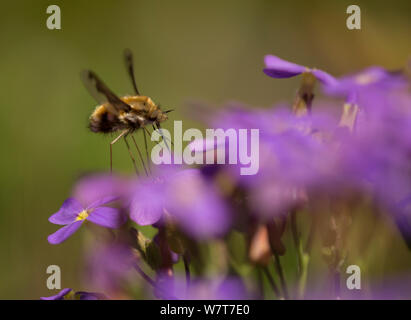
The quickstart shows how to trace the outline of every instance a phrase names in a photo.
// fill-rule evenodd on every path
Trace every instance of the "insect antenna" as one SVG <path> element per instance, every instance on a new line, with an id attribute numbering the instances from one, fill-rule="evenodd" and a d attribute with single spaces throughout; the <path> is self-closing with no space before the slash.
<path id="1" fill-rule="evenodd" d="M 163 113 L 166 113 L 164 114 L 169 113 L 173 111 L 174 111 L 174 109 L 170 109 L 170 110 L 163 111 Z"/>

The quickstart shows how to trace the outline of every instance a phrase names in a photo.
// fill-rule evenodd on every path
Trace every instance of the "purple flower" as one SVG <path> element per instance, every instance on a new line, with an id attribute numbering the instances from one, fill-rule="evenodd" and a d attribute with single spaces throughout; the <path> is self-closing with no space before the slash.
<path id="1" fill-rule="evenodd" d="M 264 60 L 266 67 L 263 71 L 267 75 L 274 78 L 288 78 L 293 77 L 299 75 L 303 73 L 311 73 L 320 81 L 324 84 L 332 85 L 337 81 L 334 77 L 327 73 L 321 70 L 313 68 L 313 69 L 290 62 L 273 55 L 266 55 Z"/>
<path id="2" fill-rule="evenodd" d="M 335 97 L 341 97 L 345 98 L 346 102 L 352 105 L 356 105 L 363 110 L 374 113 L 379 112 L 391 108 L 393 100 L 397 100 L 398 93 L 407 88 L 408 82 L 405 76 L 398 72 L 390 72 L 380 67 L 374 66 L 361 71 L 357 73 L 341 77 L 333 83 L 325 83 L 323 87 L 325 94 Z M 359 116 L 363 116 L 362 112 Z"/>
<path id="3" fill-rule="evenodd" d="M 199 239 L 222 235 L 228 228 L 230 221 L 227 209 L 218 192 L 211 183 L 204 178 L 199 170 L 195 169 L 190 169 L 182 170 L 172 166 L 165 166 L 158 169 L 156 173 L 151 177 L 144 180 L 137 180 L 130 206 L 130 218 L 140 225 L 151 225 L 161 221 L 166 214 L 174 221 L 188 234 Z"/>
<path id="4" fill-rule="evenodd" d="M 247 291 L 243 283 L 238 278 L 229 278 L 223 279 L 219 278 L 209 279 L 198 279 L 191 281 L 189 286 L 187 286 L 186 280 L 179 277 L 165 279 L 158 286 L 156 294 L 164 299 L 181 300 L 238 300 L 251 299 L 252 297 Z"/>
<path id="5" fill-rule="evenodd" d="M 243 166 L 237 158 L 237 164 L 229 165 L 218 165 L 220 170 L 228 174 L 237 183 L 249 191 L 248 199 L 256 213 L 264 216 L 283 213 L 289 208 L 299 203 L 302 198 L 302 189 L 313 188 L 326 188 L 335 184 L 339 170 L 335 170 L 338 162 L 338 155 L 322 136 L 332 135 L 337 126 L 338 122 L 333 116 L 326 113 L 318 113 L 308 116 L 295 117 L 290 111 L 282 109 L 258 109 L 250 110 L 238 105 L 225 108 L 225 111 L 217 113 L 212 124 L 213 128 L 233 129 L 237 131 L 241 129 L 259 129 L 259 161 L 259 170 L 257 174 L 246 176 L 240 175 L 239 166 Z M 207 144 L 204 140 L 191 142 L 190 147 L 195 151 L 207 151 L 208 149 L 225 147 L 226 155 L 225 164 L 229 162 L 227 140 L 222 143 Z M 247 141 L 239 141 L 240 144 L 246 145 Z"/>
<path id="6" fill-rule="evenodd" d="M 119 209 L 102 206 L 118 199 L 115 197 L 107 197 L 96 201 L 84 208 L 76 199 L 70 198 L 65 201 L 59 211 L 51 216 L 50 216 L 49 221 L 54 224 L 65 226 L 48 237 L 49 244 L 58 244 L 63 242 L 79 229 L 83 222 L 87 220 L 104 227 L 109 228 L 117 228 L 126 222 L 126 218 Z"/>
<path id="7" fill-rule="evenodd" d="M 62 300 L 67 299 L 69 294 L 72 293 L 72 289 L 70 288 L 64 288 L 57 294 L 53 296 L 47 297 L 42 297 L 39 299 L 44 300 Z"/>
<path id="8" fill-rule="evenodd" d="M 87 260 L 86 269 L 86 281 L 90 283 L 92 286 L 105 291 L 115 291 L 122 288 L 121 287 L 126 283 L 131 271 L 133 271 L 133 267 L 136 262 L 136 258 L 133 254 L 131 250 L 126 244 L 114 243 L 113 244 L 103 245 L 93 248 L 93 252 L 88 252 L 86 260 Z"/>
<path id="9" fill-rule="evenodd" d="M 115 175 L 103 174 L 91 174 L 93 175 L 88 175 L 81 179 L 77 182 L 72 193 L 74 198 L 84 205 L 95 202 L 101 199 L 111 197 L 117 197 L 120 199 L 126 198 L 129 190 L 129 186 L 130 180 L 124 177 L 119 176 Z"/>
<path id="10" fill-rule="evenodd" d="M 101 293 L 93 292 L 89 292 L 79 291 L 75 293 L 75 297 L 80 300 L 106 300 L 108 299 L 107 296 Z"/>
<path id="11" fill-rule="evenodd" d="M 104 300 L 108 298 L 104 295 L 104 294 L 92 292 L 88 292 L 80 291 L 74 293 L 72 289 L 70 288 L 64 288 L 57 294 L 53 296 L 47 297 L 42 297 L 39 299 L 44 300 L 76 300 L 74 299 L 83 300 Z"/>
<path id="12" fill-rule="evenodd" d="M 374 66 L 365 69 L 357 73 L 341 77 L 332 83 L 325 83 L 324 89 L 327 94 L 338 96 L 350 96 L 357 95 L 367 90 L 373 89 L 382 90 L 388 90 L 396 88 L 404 88 L 407 84 L 406 78 L 401 74 L 397 72 L 390 72 L 378 66 Z"/>

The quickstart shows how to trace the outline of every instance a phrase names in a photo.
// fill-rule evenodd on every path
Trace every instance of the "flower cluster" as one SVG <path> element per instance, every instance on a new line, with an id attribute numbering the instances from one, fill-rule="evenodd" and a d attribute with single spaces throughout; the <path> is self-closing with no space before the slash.
<path id="1" fill-rule="evenodd" d="M 101 227 L 115 230 L 102 237 L 87 256 L 87 282 L 111 298 L 132 298 L 137 289 L 148 285 L 151 290 L 143 290 L 146 297 L 168 299 L 234 299 L 274 297 L 279 298 L 310 298 L 307 274 L 313 242 L 319 246 L 333 279 L 337 279 L 348 256 L 347 234 L 357 214 L 362 210 L 385 214 L 395 222 L 406 242 L 410 244 L 411 228 L 411 106 L 410 82 L 405 71 L 390 72 L 380 67 L 371 67 L 354 74 L 337 78 L 319 69 L 306 67 L 270 55 L 265 58 L 265 74 L 273 78 L 288 78 L 301 75 L 301 85 L 291 107 L 249 108 L 238 103 L 228 105 L 207 120 L 209 127 L 227 129 L 259 129 L 259 171 L 256 175 L 242 176 L 236 164 L 213 163 L 194 167 L 167 165 L 152 167 L 148 177 L 126 177 L 115 175 L 97 174 L 81 179 L 74 188 L 73 197 L 66 200 L 58 212 L 49 217 L 49 222 L 64 226 L 47 238 L 50 244 L 58 244 L 66 240 L 84 224 L 90 222 Z M 281 258 L 290 247 L 285 245 L 284 236 L 289 231 L 292 235 L 297 256 L 298 272 L 292 287 L 287 285 Z M 210 144 L 196 139 L 190 145 L 193 152 L 210 152 Z M 233 253 L 232 242 L 242 242 L 246 254 L 240 259 Z M 335 282 L 326 297 L 345 297 Z M 310 226 L 307 237 L 303 238 L 298 219 L 305 219 Z M 328 100 L 314 99 L 315 86 L 318 79 L 322 95 Z M 75 293 L 70 289 L 65 289 L 52 299 L 59 299 Z M 211 145 L 213 153 L 225 147 L 225 143 Z M 272 294 L 262 290 L 261 282 L 271 285 Z M 96 294 L 76 293 L 80 298 L 97 297 Z M 143 233 L 143 226 L 150 226 L 150 237 Z"/>

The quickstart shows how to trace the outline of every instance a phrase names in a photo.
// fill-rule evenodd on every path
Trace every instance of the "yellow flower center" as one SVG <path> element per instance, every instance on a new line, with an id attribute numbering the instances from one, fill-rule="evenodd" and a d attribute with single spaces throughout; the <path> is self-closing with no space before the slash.
<path id="1" fill-rule="evenodd" d="M 85 220 L 89 215 L 89 211 L 87 210 L 83 210 L 83 211 L 79 213 L 76 219 L 76 221 L 78 221 Z"/>

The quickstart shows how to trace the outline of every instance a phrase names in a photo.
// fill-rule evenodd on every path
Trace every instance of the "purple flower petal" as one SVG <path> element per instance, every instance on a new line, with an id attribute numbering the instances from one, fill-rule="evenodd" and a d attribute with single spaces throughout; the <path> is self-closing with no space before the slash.
<path id="1" fill-rule="evenodd" d="M 77 214 L 81 212 L 83 208 L 79 202 L 73 198 L 67 198 L 69 199 L 65 200 L 61 207 L 59 211 L 49 217 L 49 221 L 54 224 L 61 225 L 66 225 L 71 223 L 75 221 Z"/>
<path id="2" fill-rule="evenodd" d="M 266 67 L 263 71 L 266 74 L 271 77 L 278 78 L 287 78 L 295 76 L 300 74 L 307 70 L 307 68 L 303 66 L 292 63 L 284 60 L 278 57 L 271 55 L 266 55 L 264 60 Z"/>
<path id="3" fill-rule="evenodd" d="M 92 222 L 98 225 L 109 228 L 117 228 L 124 224 L 126 220 L 124 216 L 119 209 L 107 207 L 100 207 L 95 209 L 91 212 L 87 218 L 87 220 Z"/>
<path id="4" fill-rule="evenodd" d="M 108 196 L 106 197 L 102 197 L 104 198 L 95 201 L 90 205 L 86 208 L 88 209 L 91 209 L 99 207 L 112 202 L 116 201 L 121 197 L 115 196 Z"/>
<path id="5" fill-rule="evenodd" d="M 408 84 L 407 79 L 401 74 L 393 72 L 390 72 L 381 67 L 374 66 L 365 69 L 357 73 L 344 76 L 335 81 L 324 82 L 324 87 L 323 89 L 326 94 L 333 96 L 344 96 L 346 97 L 351 95 L 351 99 L 353 94 L 362 96 L 370 90 L 381 93 L 381 92 L 385 94 L 380 96 L 386 100 L 388 96 L 387 94 L 389 90 L 405 88 Z M 368 96 L 365 100 L 368 100 Z"/>
<path id="6" fill-rule="evenodd" d="M 81 225 L 83 221 L 77 221 L 73 223 L 63 227 L 58 230 L 54 233 L 48 236 L 48 242 L 51 244 L 59 244 L 63 242 L 67 239 L 74 233 L 78 230 Z"/>
<path id="7" fill-rule="evenodd" d="M 85 275 L 87 283 L 101 291 L 115 291 L 123 286 L 127 281 L 127 280 L 130 275 L 134 276 L 133 269 L 134 271 L 135 258 L 129 246 L 121 243 L 117 243 L 115 244 L 104 244 L 92 248 L 92 251 L 87 253 L 87 258 L 85 268 Z"/>
<path id="8" fill-rule="evenodd" d="M 173 279 L 166 278 L 165 277 L 161 283 L 157 283 L 158 291 L 156 292 L 158 296 L 164 299 L 179 300 L 240 300 L 253 298 L 253 296 L 248 292 L 239 278 L 231 278 L 223 279 L 219 278 L 209 279 L 199 278 L 191 282 L 188 288 L 184 279 L 177 277 Z"/>
<path id="9" fill-rule="evenodd" d="M 110 197 L 126 197 L 128 192 L 129 184 L 128 180 L 118 176 L 113 176 L 106 174 L 94 174 L 86 177 L 80 180 L 76 185 L 73 191 L 73 196 L 81 203 L 86 207 L 91 205 L 96 206 L 95 204 L 103 199 L 107 199 Z"/>
<path id="10" fill-rule="evenodd" d="M 138 224 L 141 225 L 150 225 L 155 223 L 159 221 L 163 215 L 164 209 L 164 198 L 163 181 L 156 181 L 148 180 L 141 183 L 137 184 L 130 206 L 130 218 Z"/>
<path id="11" fill-rule="evenodd" d="M 95 292 L 89 292 L 79 291 L 75 293 L 76 297 L 78 297 L 79 300 L 105 300 L 109 299 L 103 294 Z"/>
<path id="12" fill-rule="evenodd" d="M 64 300 L 64 296 L 71 292 L 73 290 L 70 288 L 64 288 L 56 295 L 48 297 L 42 297 L 39 299 L 44 300 Z"/>
<path id="13" fill-rule="evenodd" d="M 204 179 L 199 170 L 193 169 L 187 169 L 176 174 L 171 178 L 167 185 L 167 209 L 170 213 L 178 222 L 186 232 L 196 238 L 203 239 L 222 235 L 228 228 L 230 224 L 230 218 L 225 205 L 218 193 L 214 190 L 213 185 Z"/>
<path id="14" fill-rule="evenodd" d="M 337 84 L 338 80 L 336 78 L 324 71 L 316 69 L 312 69 L 311 72 L 317 79 L 325 85 L 333 86 Z"/>
<path id="15" fill-rule="evenodd" d="M 214 140 L 209 139 L 195 139 L 195 140 L 189 143 L 189 147 L 192 152 L 203 152 L 216 149 L 216 148 L 224 145 L 225 141 L 222 142 Z"/>

